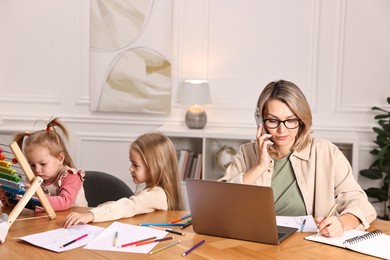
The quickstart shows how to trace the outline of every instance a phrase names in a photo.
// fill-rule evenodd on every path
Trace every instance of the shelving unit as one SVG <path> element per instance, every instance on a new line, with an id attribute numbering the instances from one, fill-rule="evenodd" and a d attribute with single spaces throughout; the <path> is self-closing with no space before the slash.
<path id="1" fill-rule="evenodd" d="M 241 128 L 207 127 L 203 129 L 189 129 L 184 125 L 165 125 L 156 129 L 156 130 L 165 134 L 170 137 L 177 150 L 184 149 L 192 150 L 197 153 L 202 153 L 202 158 L 203 162 L 202 167 L 202 179 L 209 180 L 216 180 L 223 176 L 224 170 L 217 165 L 216 154 L 224 145 L 229 146 L 238 151 L 240 145 L 249 141 L 255 138 L 256 128 Z M 189 209 L 188 204 L 185 182 L 181 182 L 181 189 L 186 209 Z"/>
<path id="2" fill-rule="evenodd" d="M 216 156 L 218 151 L 225 145 L 234 148 L 237 152 L 240 145 L 255 139 L 256 131 L 255 127 L 248 128 L 240 127 L 215 127 L 207 126 L 203 129 L 190 129 L 183 125 L 164 125 L 155 130 L 165 134 L 170 137 L 177 149 L 186 149 L 191 150 L 197 153 L 202 153 L 203 164 L 202 167 L 202 179 L 209 180 L 216 180 L 223 176 L 224 172 L 217 164 Z M 326 138 L 337 145 L 351 163 L 354 175 L 357 180 L 358 174 L 358 137 L 349 133 L 343 133 L 328 131 L 314 131 L 313 136 Z M 189 209 L 188 205 L 185 181 L 181 183 L 182 196 L 183 196 L 186 209 Z"/>

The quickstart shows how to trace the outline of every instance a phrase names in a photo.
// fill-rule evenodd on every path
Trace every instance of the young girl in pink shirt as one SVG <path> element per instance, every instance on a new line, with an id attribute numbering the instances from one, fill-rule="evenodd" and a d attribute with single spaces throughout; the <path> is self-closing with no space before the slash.
<path id="1" fill-rule="evenodd" d="M 36 176 L 40 176 L 44 181 L 41 186 L 49 201 L 54 211 L 60 211 L 67 210 L 72 207 L 87 207 L 88 205 L 84 194 L 83 183 L 85 174 L 83 170 L 75 169 L 74 165 L 61 136 L 57 131 L 57 129 L 61 130 L 64 137 L 68 140 L 69 138 L 68 132 L 63 124 L 56 117 L 47 124 L 46 129 L 30 133 L 28 132 L 16 134 L 14 139 L 21 148 L 32 170 Z M 0 198 L 3 204 L 7 204 L 4 194 L 0 194 Z"/>

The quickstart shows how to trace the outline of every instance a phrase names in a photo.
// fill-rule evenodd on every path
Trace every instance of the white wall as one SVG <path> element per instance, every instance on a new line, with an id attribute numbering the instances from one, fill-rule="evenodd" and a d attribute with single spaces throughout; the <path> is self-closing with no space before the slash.
<path id="1" fill-rule="evenodd" d="M 385 98 L 390 96 L 389 78 L 390 58 L 390 0 L 336 0 L 332 1 L 310 0 L 245 0 L 237 1 L 215 0 L 172 0 L 173 15 L 172 19 L 173 45 L 172 113 L 168 115 L 154 115 L 89 112 L 89 2 L 85 0 L 70 0 L 64 1 L 42 0 L 38 1 L 0 1 L 0 124 L 1 140 L 8 140 L 14 132 L 32 129 L 37 118 L 45 120 L 58 115 L 72 131 L 70 150 L 79 168 L 107 171 L 119 176 L 132 186 L 131 178 L 128 173 L 128 145 L 140 133 L 152 130 L 165 123 L 182 123 L 185 108 L 177 102 L 176 94 L 179 83 L 187 78 L 205 78 L 210 81 L 213 103 L 207 106 L 209 125 L 254 127 L 253 110 L 259 93 L 269 81 L 283 78 L 297 83 L 306 94 L 313 110 L 315 132 L 330 132 L 357 136 L 359 141 L 359 169 L 368 167 L 372 160 L 368 152 L 373 146 L 371 128 L 375 123 L 370 108 L 375 105 L 386 106 Z M 371 182 L 359 177 L 359 182 L 364 186 L 371 186 Z"/>

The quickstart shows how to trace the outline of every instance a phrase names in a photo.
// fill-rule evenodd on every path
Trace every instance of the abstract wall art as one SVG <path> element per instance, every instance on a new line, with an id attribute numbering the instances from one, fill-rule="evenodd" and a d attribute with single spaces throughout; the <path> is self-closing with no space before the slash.
<path id="1" fill-rule="evenodd" d="M 172 5 L 171 0 L 118 0 L 112 1 L 90 0 L 90 110 L 95 111 L 164 114 L 170 113 L 171 85 L 171 14 Z"/>

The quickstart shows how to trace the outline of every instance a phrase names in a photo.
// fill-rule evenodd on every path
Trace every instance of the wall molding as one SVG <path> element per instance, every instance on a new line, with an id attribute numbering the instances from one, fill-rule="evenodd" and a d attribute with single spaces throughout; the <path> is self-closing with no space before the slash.
<path id="1" fill-rule="evenodd" d="M 309 80 L 311 96 L 310 95 L 311 104 L 316 104 L 312 109 L 313 113 L 318 110 L 317 105 L 317 98 L 319 90 L 318 78 L 319 70 L 318 72 L 319 60 L 319 50 L 320 28 L 320 20 L 321 6 L 319 0 L 313 1 L 312 16 L 312 26 L 311 30 L 312 34 L 310 56 L 310 65 Z"/>

